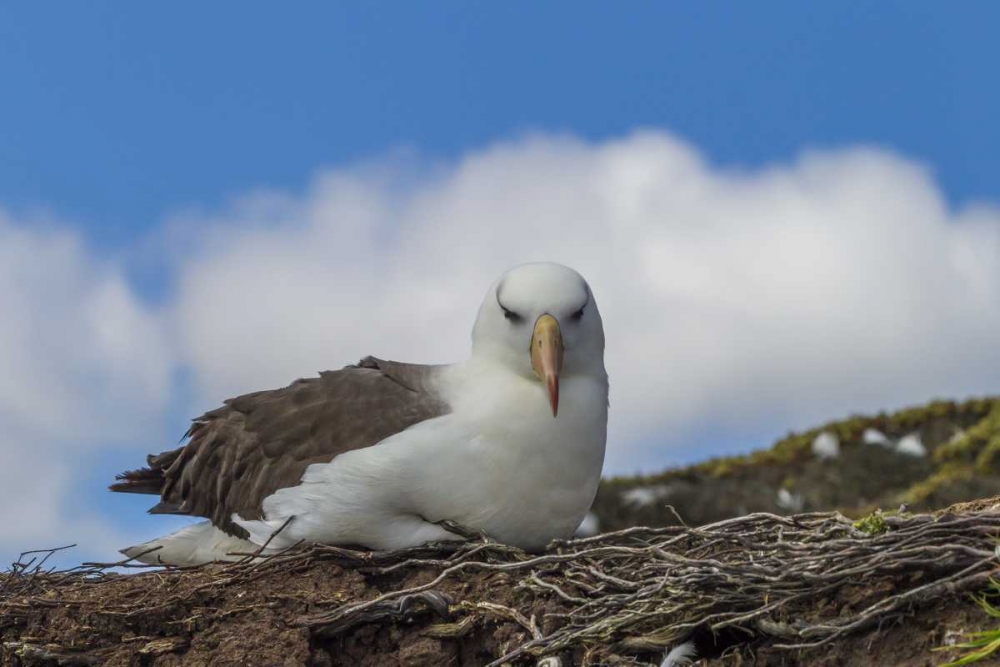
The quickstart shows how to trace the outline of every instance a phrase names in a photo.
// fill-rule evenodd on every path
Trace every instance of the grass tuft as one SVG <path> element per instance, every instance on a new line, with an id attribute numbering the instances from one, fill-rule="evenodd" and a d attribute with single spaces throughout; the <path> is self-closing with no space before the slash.
<path id="1" fill-rule="evenodd" d="M 947 651 L 959 649 L 973 649 L 957 659 L 940 666 L 943 667 L 957 667 L 982 661 L 992 656 L 1000 650 L 1000 627 L 992 630 L 967 633 L 967 641 L 950 646 L 937 647 L 934 651 Z M 990 600 L 1000 597 L 1000 582 L 992 578 L 989 591 L 981 596 L 976 600 L 980 607 L 991 617 L 1000 619 L 1000 609 Z"/>

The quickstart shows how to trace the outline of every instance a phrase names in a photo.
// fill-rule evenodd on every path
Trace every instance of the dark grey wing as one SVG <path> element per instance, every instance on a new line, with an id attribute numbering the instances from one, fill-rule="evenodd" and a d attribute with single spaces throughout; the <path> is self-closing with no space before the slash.
<path id="1" fill-rule="evenodd" d="M 224 406 L 195 419 L 186 436 L 191 438 L 184 447 L 147 457 L 149 467 L 117 475 L 118 482 L 109 487 L 112 491 L 159 494 L 162 501 L 149 512 L 195 515 L 208 518 L 217 526 L 234 535 L 247 537 L 246 531 L 231 521 L 234 512 L 244 519 L 261 519 L 263 499 L 282 488 L 298 484 L 309 464 L 329 462 L 340 453 L 371 446 L 422 421 L 449 413 L 449 405 L 433 391 L 433 379 L 442 367 L 397 363 L 367 357 L 356 365 L 320 373 L 318 378 L 300 379 L 285 388 L 251 393 L 226 401 Z"/>

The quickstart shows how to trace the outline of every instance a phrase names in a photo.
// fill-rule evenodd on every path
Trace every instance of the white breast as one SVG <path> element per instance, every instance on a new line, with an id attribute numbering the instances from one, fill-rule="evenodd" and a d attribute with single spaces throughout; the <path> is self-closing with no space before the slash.
<path id="1" fill-rule="evenodd" d="M 479 382 L 455 403 L 454 420 L 464 434 L 455 445 L 438 444 L 434 448 L 436 466 L 419 467 L 427 484 L 441 484 L 442 492 L 422 494 L 418 500 L 429 514 L 455 520 L 467 526 L 482 529 L 500 541 L 530 549 L 541 549 L 554 537 L 569 537 L 589 510 L 600 479 L 605 450 L 607 415 L 607 383 L 593 378 L 568 377 L 562 381 L 559 417 L 553 417 L 542 384 L 530 379 L 499 376 L 492 382 Z"/>
<path id="2" fill-rule="evenodd" d="M 443 378 L 443 387 L 454 410 L 450 414 L 423 422 L 372 447 L 341 454 L 330 463 L 310 465 L 300 485 L 283 489 L 264 500 L 265 521 L 246 521 L 233 517 L 260 544 L 292 514 L 296 517 L 271 545 L 277 548 L 300 541 L 360 544 L 374 548 L 397 548 L 452 536 L 432 522 L 448 519 L 474 530 L 483 530 L 500 541 L 536 551 L 556 537 L 570 537 L 590 507 L 599 482 L 605 450 L 607 415 L 607 383 L 605 378 L 567 377 L 562 381 L 559 417 L 553 418 L 541 383 L 497 369 L 472 368 L 462 363 Z"/>

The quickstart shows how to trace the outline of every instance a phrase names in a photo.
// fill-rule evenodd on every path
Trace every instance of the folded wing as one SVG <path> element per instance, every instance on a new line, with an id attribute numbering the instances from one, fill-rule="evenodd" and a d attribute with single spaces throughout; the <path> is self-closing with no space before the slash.
<path id="1" fill-rule="evenodd" d="M 148 467 L 119 474 L 112 491 L 160 495 L 161 500 L 149 512 L 203 516 L 229 534 L 247 538 L 246 530 L 232 522 L 234 512 L 244 519 L 261 519 L 264 499 L 281 488 L 298 484 L 306 468 L 313 463 L 326 463 L 345 451 L 371 446 L 418 423 L 450 412 L 450 407 L 434 390 L 435 378 L 442 367 L 398 363 L 367 357 L 356 365 L 320 373 L 319 377 L 299 380 L 284 388 L 251 393 L 224 402 L 224 406 L 195 419 L 187 434 L 188 444 L 147 458 Z"/>

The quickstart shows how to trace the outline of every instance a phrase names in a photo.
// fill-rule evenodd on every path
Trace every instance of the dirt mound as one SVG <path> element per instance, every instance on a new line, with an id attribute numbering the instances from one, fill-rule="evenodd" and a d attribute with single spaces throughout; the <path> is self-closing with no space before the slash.
<path id="1" fill-rule="evenodd" d="M 759 513 L 700 527 L 635 528 L 587 539 L 555 543 L 543 554 L 533 555 L 487 541 L 378 553 L 324 546 L 223 566 L 143 571 L 125 575 L 94 564 L 66 572 L 49 572 L 27 564 L 0 576 L 0 664 L 21 666 L 56 665 L 477 665 L 633 665 L 659 664 L 666 649 L 691 639 L 711 665 L 922 665 L 942 662 L 930 649 L 945 643 L 952 633 L 986 627 L 991 619 L 971 602 L 968 593 L 984 590 L 998 568 L 994 539 L 1000 529 L 1000 510 L 988 503 L 939 514 L 874 515 L 857 524 L 834 512 L 788 517 Z"/>

